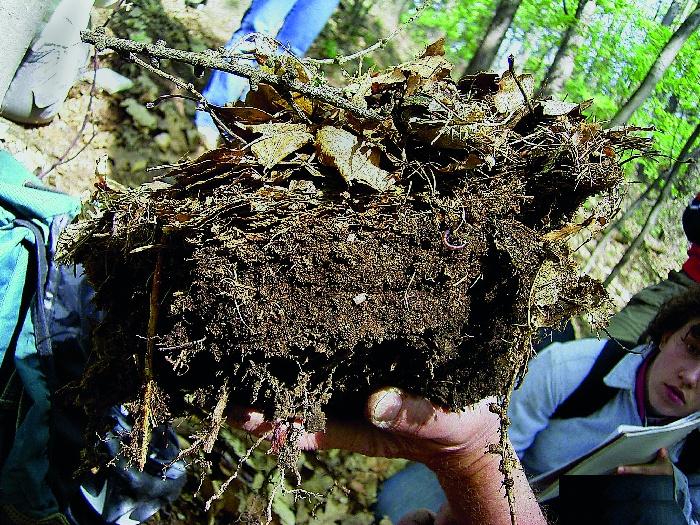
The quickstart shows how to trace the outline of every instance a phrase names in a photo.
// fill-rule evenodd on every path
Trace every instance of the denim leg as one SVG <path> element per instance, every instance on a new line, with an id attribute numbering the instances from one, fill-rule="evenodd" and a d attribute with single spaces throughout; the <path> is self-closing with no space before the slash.
<path id="1" fill-rule="evenodd" d="M 275 35 L 283 24 L 288 14 L 295 4 L 295 0 L 254 0 L 242 18 L 239 29 L 233 33 L 225 48 L 234 51 L 240 51 L 253 48 L 244 38 L 252 33 L 257 32 L 269 35 Z M 244 99 L 249 89 L 248 79 L 216 70 L 213 70 L 207 84 L 202 93 L 209 103 L 221 106 L 231 102 Z M 198 111 L 195 116 L 195 123 L 198 128 L 206 127 L 215 130 L 215 126 L 208 112 Z"/>
<path id="2" fill-rule="evenodd" d="M 409 512 L 424 508 L 436 513 L 446 501 L 446 497 L 434 473 L 424 465 L 420 463 L 413 463 L 386 480 L 379 489 L 375 513 L 378 518 L 388 516 L 394 525 L 402 517 Z"/>
<path id="3" fill-rule="evenodd" d="M 295 55 L 301 57 L 305 54 L 323 29 L 328 20 L 339 4 L 339 0 L 297 0 L 285 20 L 276 38 L 283 46 L 288 46 Z"/>

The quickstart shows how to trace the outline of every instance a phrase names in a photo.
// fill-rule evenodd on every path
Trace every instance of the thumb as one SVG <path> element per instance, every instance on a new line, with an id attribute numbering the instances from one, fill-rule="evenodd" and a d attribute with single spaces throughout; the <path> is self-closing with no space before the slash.
<path id="1" fill-rule="evenodd" d="M 434 408 L 430 402 L 424 399 L 411 396 L 396 387 L 388 387 L 375 392 L 369 397 L 368 404 L 369 418 L 372 423 L 379 428 L 407 434 L 414 434 L 419 430 L 420 424 L 428 420 L 434 412 Z M 415 423 L 419 423 L 417 429 Z"/>
<path id="2" fill-rule="evenodd" d="M 667 448 L 662 448 L 658 450 L 656 458 L 658 460 L 664 460 L 664 461 L 669 459 L 669 454 Z"/>
<path id="3" fill-rule="evenodd" d="M 461 444 L 466 442 L 474 433 L 475 428 L 500 424 L 497 416 L 489 411 L 487 400 L 474 407 L 461 412 L 449 412 L 434 405 L 426 399 L 410 395 L 396 387 L 388 387 L 380 390 L 371 395 L 368 401 L 368 413 L 371 423 L 376 427 L 402 435 L 424 439 L 434 440 L 445 445 Z"/>

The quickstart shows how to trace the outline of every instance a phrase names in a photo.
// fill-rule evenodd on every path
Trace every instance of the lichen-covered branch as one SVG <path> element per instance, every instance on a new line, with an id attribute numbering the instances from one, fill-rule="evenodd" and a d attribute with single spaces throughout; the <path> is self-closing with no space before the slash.
<path id="1" fill-rule="evenodd" d="M 215 69 L 248 78 L 253 89 L 260 83 L 268 84 L 283 91 L 292 91 L 329 104 L 352 113 L 356 117 L 363 120 L 379 121 L 383 120 L 383 116 L 374 111 L 360 107 L 349 101 L 339 89 L 327 84 L 315 85 L 303 82 L 292 75 L 277 75 L 262 70 L 243 61 L 235 61 L 228 58 L 222 53 L 210 50 L 201 53 L 175 49 L 167 47 L 162 43 L 151 44 L 137 42 L 130 40 L 107 36 L 104 28 L 97 28 L 93 31 L 85 31 L 81 33 L 81 37 L 84 42 L 95 45 L 98 51 L 109 48 L 121 53 L 132 53 L 143 54 L 155 59 L 168 59 L 189 64 L 199 68 Z"/>

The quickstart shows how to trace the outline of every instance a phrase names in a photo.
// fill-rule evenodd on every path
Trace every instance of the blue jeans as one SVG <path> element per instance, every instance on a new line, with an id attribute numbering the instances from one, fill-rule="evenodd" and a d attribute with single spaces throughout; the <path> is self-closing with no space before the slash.
<path id="1" fill-rule="evenodd" d="M 237 52 L 251 49 L 251 43 L 245 38 L 252 33 L 261 33 L 275 37 L 282 45 L 290 49 L 298 58 L 304 55 L 325 25 L 328 19 L 337 7 L 339 0 L 254 0 L 244 15 L 239 28 L 232 36 L 226 45 L 226 49 Z M 249 84 L 247 79 L 216 70 L 212 74 L 202 93 L 209 102 L 216 105 L 222 105 L 239 100 L 243 100 L 249 89 Z M 199 110 L 195 117 L 196 127 L 207 126 L 214 127 L 214 123 L 208 113 Z"/>
<path id="2" fill-rule="evenodd" d="M 434 473 L 424 465 L 420 463 L 412 463 L 403 470 L 388 478 L 379 489 L 375 513 L 378 518 L 388 516 L 394 525 L 407 513 L 420 509 L 428 509 L 436 513 L 446 501 L 446 497 Z"/>
<path id="3" fill-rule="evenodd" d="M 684 525 L 686 520 L 674 497 L 673 478 L 668 476 L 627 475 L 623 476 L 563 476 L 560 482 L 560 497 L 544 504 L 546 513 L 554 522 L 563 525 L 591 524 L 612 525 Z M 388 516 L 394 524 L 407 513 L 423 508 L 436 512 L 446 501 L 446 497 L 434 473 L 422 464 L 414 463 L 385 481 L 378 493 L 376 512 L 378 518 Z"/>

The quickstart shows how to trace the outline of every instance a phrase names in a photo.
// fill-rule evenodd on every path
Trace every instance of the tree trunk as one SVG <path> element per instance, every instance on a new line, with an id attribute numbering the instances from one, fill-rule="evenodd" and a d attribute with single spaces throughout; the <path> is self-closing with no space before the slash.
<path id="1" fill-rule="evenodd" d="M 572 22 L 566 30 L 554 59 L 542 83 L 540 90 L 541 95 L 546 97 L 562 92 L 565 84 L 569 80 L 574 70 L 575 58 L 578 50 L 584 42 L 584 34 L 591 22 L 596 6 L 596 0 L 580 0 Z"/>
<path id="2" fill-rule="evenodd" d="M 673 0 L 670 5 L 668 9 L 661 22 L 662 26 L 670 27 L 673 23 L 681 11 L 682 6 L 679 0 Z"/>
<path id="3" fill-rule="evenodd" d="M 673 35 L 662 50 L 641 84 L 609 123 L 609 127 L 624 125 L 632 115 L 653 91 L 656 85 L 675 58 L 683 45 L 687 40 L 700 25 L 700 7 L 696 7 Z"/>
<path id="4" fill-rule="evenodd" d="M 629 205 L 622 215 L 609 226 L 592 251 L 583 269 L 583 273 L 588 274 L 592 268 L 598 257 L 605 249 L 615 233 L 626 220 L 629 219 L 648 197 L 651 192 L 659 184 L 657 179 L 649 184 L 643 193 L 633 202 Z"/>
<path id="5" fill-rule="evenodd" d="M 492 19 L 487 31 L 475 53 L 467 67 L 464 74 L 473 74 L 489 69 L 495 57 L 509 27 L 522 0 L 501 0 Z"/>
<path id="6" fill-rule="evenodd" d="M 693 174 L 698 168 L 697 164 L 700 159 L 700 148 L 698 148 L 692 153 L 688 155 L 694 143 L 700 134 L 700 124 L 698 124 L 688 140 L 686 141 L 680 154 L 673 166 L 665 177 L 664 184 L 645 222 L 641 231 L 635 238 L 618 262 L 604 281 L 603 284 L 606 288 L 618 274 L 641 244 L 646 236 L 654 225 L 657 219 L 663 205 L 670 194 L 674 181 L 688 160 L 695 162 L 692 166 Z"/>

